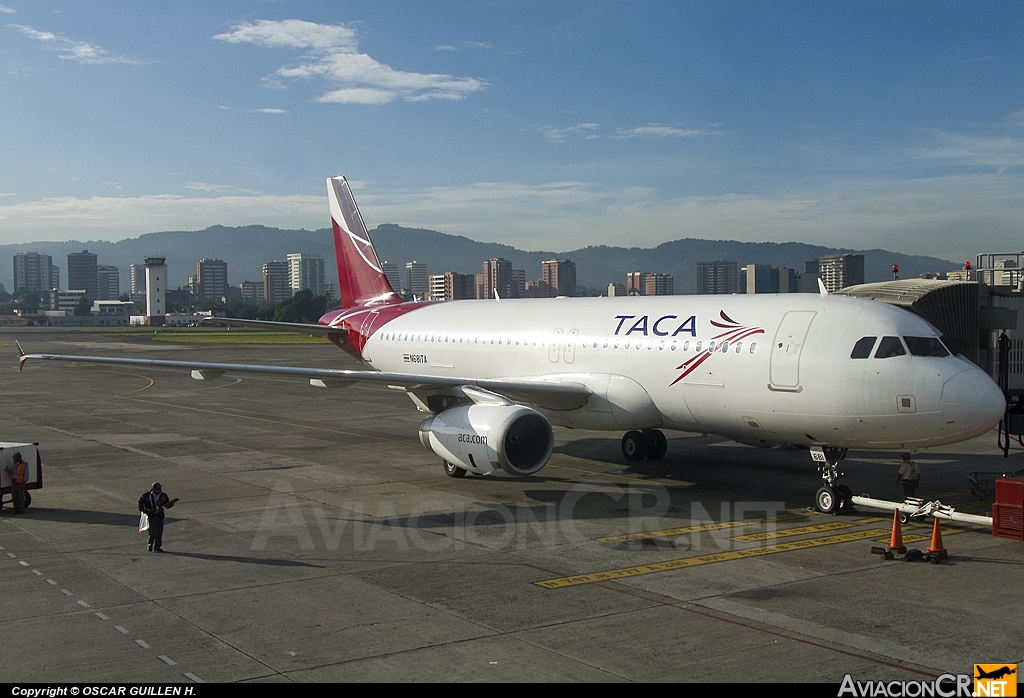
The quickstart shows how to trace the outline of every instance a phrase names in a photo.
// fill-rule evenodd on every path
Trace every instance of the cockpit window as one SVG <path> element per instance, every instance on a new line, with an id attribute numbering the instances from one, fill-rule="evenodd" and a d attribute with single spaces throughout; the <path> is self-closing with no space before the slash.
<path id="1" fill-rule="evenodd" d="M 877 359 L 881 359 L 905 355 L 906 351 L 899 337 L 883 337 L 874 356 Z"/>
<path id="2" fill-rule="evenodd" d="M 873 348 L 877 340 L 877 337 L 870 336 L 872 337 L 864 337 L 857 341 L 851 354 L 851 359 L 865 359 L 870 357 Z"/>
<path id="3" fill-rule="evenodd" d="M 915 356 L 945 357 L 951 354 L 937 337 L 909 337 L 903 337 L 911 354 Z"/>

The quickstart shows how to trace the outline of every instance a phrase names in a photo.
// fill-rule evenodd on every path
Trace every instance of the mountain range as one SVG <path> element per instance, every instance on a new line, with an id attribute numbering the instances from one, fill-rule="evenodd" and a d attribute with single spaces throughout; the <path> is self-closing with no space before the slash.
<path id="1" fill-rule="evenodd" d="M 960 264 L 933 257 L 908 255 L 879 249 L 865 250 L 839 249 L 801 243 L 752 243 L 724 240 L 683 239 L 666 242 L 654 248 L 591 246 L 562 253 L 520 250 L 508 245 L 480 242 L 431 230 L 384 224 L 369 232 L 381 260 L 395 262 L 404 271 L 405 262 L 416 260 L 427 264 L 429 272 L 479 273 L 486 258 L 502 257 L 511 261 L 514 268 L 525 269 L 527 279 L 539 278 L 541 262 L 553 258 L 568 258 L 576 262 L 578 284 L 604 293 L 609 282 L 625 283 L 627 271 L 642 271 L 673 274 L 676 294 L 696 293 L 696 262 L 724 259 L 737 261 L 741 265 L 757 263 L 803 270 L 804 262 L 824 255 L 855 252 L 865 255 L 865 281 L 870 282 L 892 279 L 892 265 L 899 265 L 901 278 L 961 268 Z M 273 260 L 284 260 L 289 253 L 323 254 L 327 262 L 327 279 L 337 281 L 332 238 L 328 228 L 315 231 L 281 229 L 255 225 L 242 227 L 215 226 L 199 231 L 156 232 L 114 242 L 98 241 L 41 242 L 0 246 L 0 259 L 12 260 L 14 254 L 31 251 L 50 254 L 61 269 L 61 285 L 67 287 L 67 254 L 87 250 L 98 255 L 98 263 L 118 266 L 121 270 L 121 291 L 127 292 L 130 282 L 130 266 L 148 256 L 165 256 L 171 289 L 185 285 L 200 258 L 218 258 L 227 261 L 230 284 L 262 279 L 262 263 Z M 10 291 L 13 284 L 13 262 L 0 265 L 0 282 Z"/>

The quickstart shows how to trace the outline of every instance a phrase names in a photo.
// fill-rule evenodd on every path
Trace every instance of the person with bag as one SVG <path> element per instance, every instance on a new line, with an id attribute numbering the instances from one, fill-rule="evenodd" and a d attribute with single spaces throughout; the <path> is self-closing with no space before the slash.
<path id="1" fill-rule="evenodd" d="M 12 461 L 7 467 L 11 482 L 12 502 L 15 510 L 14 513 L 20 515 L 24 513 L 25 505 L 25 499 L 24 486 L 27 480 L 28 470 L 28 464 L 23 460 L 20 452 L 15 452 L 12 457 Z"/>
<path id="2" fill-rule="evenodd" d="M 897 486 L 902 485 L 905 499 L 914 497 L 920 482 L 920 474 L 917 465 L 912 459 L 911 454 L 905 452 L 902 456 L 902 462 L 897 475 Z"/>
<path id="3" fill-rule="evenodd" d="M 148 518 L 148 530 L 149 534 L 148 551 L 162 553 L 162 536 L 164 524 L 165 510 L 171 508 L 180 499 L 176 498 L 172 500 L 163 492 L 161 483 L 155 481 L 150 490 L 141 496 L 139 502 L 139 510 Z M 145 529 L 143 524 L 140 520 L 140 531 Z"/>

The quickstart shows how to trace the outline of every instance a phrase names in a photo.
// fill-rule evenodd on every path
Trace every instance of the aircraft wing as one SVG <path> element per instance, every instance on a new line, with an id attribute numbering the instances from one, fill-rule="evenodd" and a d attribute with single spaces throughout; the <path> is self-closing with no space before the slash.
<path id="1" fill-rule="evenodd" d="M 241 364 L 46 354 L 25 354 L 19 343 L 19 372 L 27 360 L 47 360 L 184 369 L 190 370 L 193 378 L 204 380 L 216 379 L 225 373 L 254 373 L 302 377 L 320 381 L 320 386 L 339 387 L 358 382 L 402 389 L 415 394 L 425 394 L 456 391 L 476 401 L 485 400 L 475 388 L 516 402 L 554 410 L 576 409 L 585 405 L 592 391 L 580 382 L 513 379 L 478 379 L 421 375 L 360 370 L 326 369 L 250 364 Z"/>
<path id="2" fill-rule="evenodd" d="M 313 335 L 321 335 L 334 334 L 347 337 L 347 329 L 309 323 L 296 323 L 216 317 L 204 319 L 203 324 L 207 326 L 212 325 L 224 325 L 232 327 L 240 327 L 256 329 L 302 333 Z"/>

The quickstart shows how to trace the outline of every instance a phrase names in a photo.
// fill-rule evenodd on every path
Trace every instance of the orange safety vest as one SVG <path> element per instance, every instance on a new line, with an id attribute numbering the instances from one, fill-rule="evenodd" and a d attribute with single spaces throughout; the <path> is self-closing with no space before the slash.
<path id="1" fill-rule="evenodd" d="M 26 480 L 26 474 L 27 464 L 23 459 L 17 466 L 15 473 L 14 483 L 15 482 L 19 484 L 24 484 Z"/>

